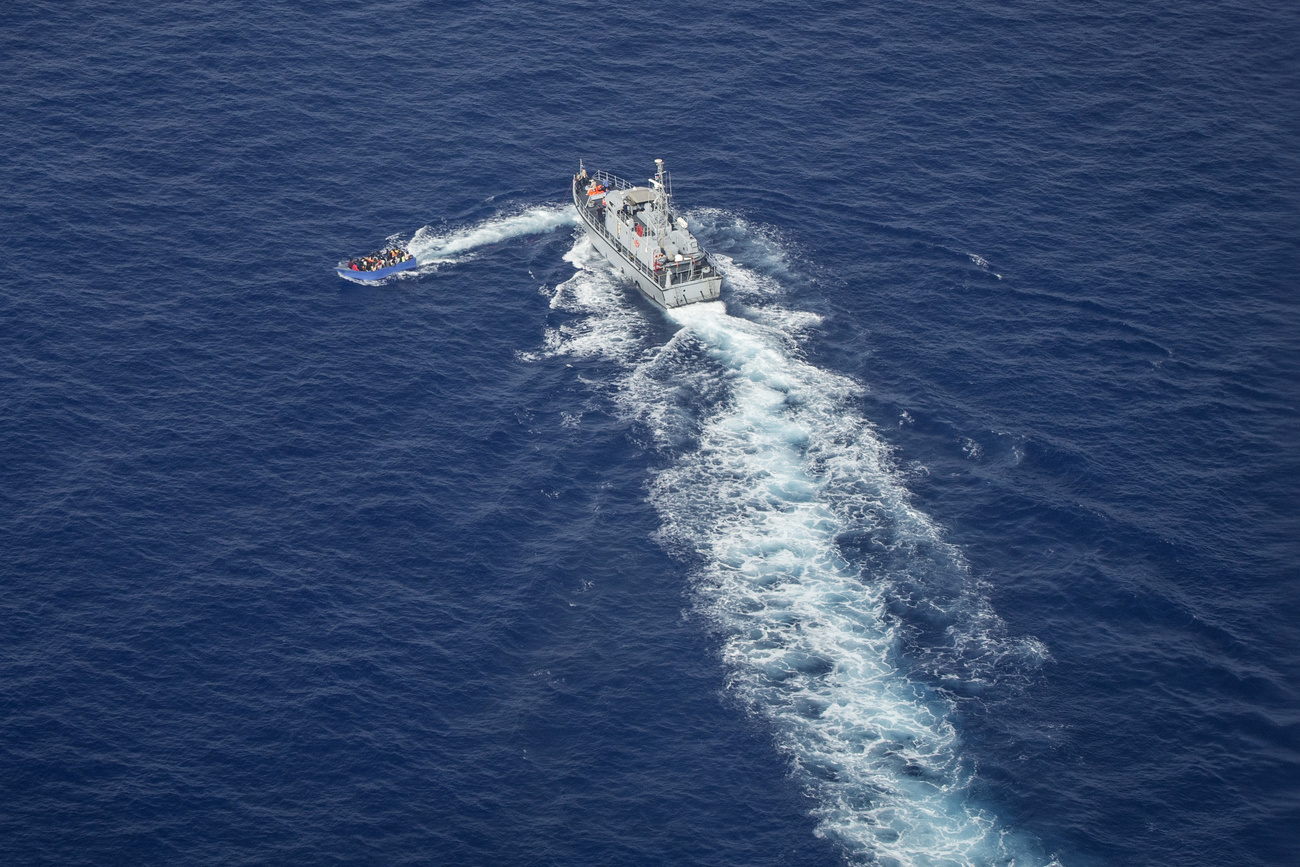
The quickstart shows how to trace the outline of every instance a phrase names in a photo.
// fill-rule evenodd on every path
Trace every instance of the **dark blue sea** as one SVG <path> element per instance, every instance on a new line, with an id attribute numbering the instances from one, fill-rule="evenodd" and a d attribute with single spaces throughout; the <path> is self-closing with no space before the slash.
<path id="1" fill-rule="evenodd" d="M 786 4 L 16 2 L 0 10 L 0 865 L 876 865 L 892 867 L 1300 864 L 1300 8 L 1292 2 Z M 643 182 L 663 158 L 678 204 L 725 276 L 721 301 L 662 313 L 617 276 L 581 233 L 567 195 L 579 163 Z M 391 243 L 408 244 L 420 267 L 375 286 L 339 278 L 336 263 Z"/>

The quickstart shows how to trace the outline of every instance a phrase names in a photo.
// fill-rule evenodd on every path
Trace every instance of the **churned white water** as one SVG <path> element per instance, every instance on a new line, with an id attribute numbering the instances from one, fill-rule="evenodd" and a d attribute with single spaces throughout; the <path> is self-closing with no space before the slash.
<path id="1" fill-rule="evenodd" d="M 930 519 L 913 506 L 884 442 L 855 408 L 863 388 L 849 379 L 804 361 L 798 343 L 818 317 L 768 304 L 737 317 L 720 302 L 682 307 L 667 314 L 680 328 L 665 345 L 651 345 L 647 315 L 584 237 L 565 256 L 579 271 L 554 291 L 552 306 L 577 316 L 545 334 L 545 355 L 615 360 L 624 371 L 608 392 L 619 409 L 648 427 L 667 458 L 648 485 L 650 500 L 662 519 L 661 540 L 694 562 L 694 605 L 716 628 L 732 692 L 768 723 L 798 782 L 816 798 L 819 833 L 837 839 L 850 859 L 901 865 L 1043 864 L 970 795 L 972 767 L 963 755 L 949 699 L 912 675 L 900 656 L 899 628 L 886 605 L 895 586 L 915 588 L 925 574 L 948 569 L 960 583 L 964 562 Z M 1007 656 L 997 617 L 972 591 L 956 594 L 967 616 L 952 626 L 955 656 Z M 745 299 L 772 298 L 771 280 L 719 255 L 725 276 Z M 1046 653 L 1036 641 L 1010 642 L 1015 652 Z M 976 672 L 979 665 L 955 665 L 950 670 Z"/>
<path id="2" fill-rule="evenodd" d="M 477 248 L 494 244 L 516 237 L 545 233 L 562 227 L 576 224 L 578 218 L 571 207 L 553 205 L 549 206 L 535 206 L 518 213 L 499 216 L 470 226 L 445 232 L 429 227 L 420 228 L 406 247 L 417 259 L 422 268 L 455 262 Z"/>

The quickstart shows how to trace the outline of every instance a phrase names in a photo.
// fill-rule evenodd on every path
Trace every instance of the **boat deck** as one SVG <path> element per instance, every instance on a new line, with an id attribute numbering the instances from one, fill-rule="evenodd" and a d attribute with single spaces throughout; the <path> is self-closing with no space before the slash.
<path id="1" fill-rule="evenodd" d="M 693 284 L 720 283 L 720 275 L 702 250 L 699 256 L 685 259 L 681 262 L 666 259 L 656 268 L 652 268 L 626 248 L 606 227 L 604 196 L 588 197 L 585 190 L 593 183 L 602 184 L 607 191 L 632 191 L 640 188 L 619 177 L 599 170 L 589 174 L 586 183 L 580 188 L 581 175 L 575 175 L 572 185 L 573 198 L 580 217 L 588 230 L 604 239 L 616 251 L 626 251 L 622 258 L 638 271 L 638 277 L 653 283 L 665 296 L 685 293 Z M 710 286 L 702 293 L 709 299 L 717 297 L 716 287 Z M 670 209 L 668 215 L 669 223 L 675 222 L 679 216 Z"/>

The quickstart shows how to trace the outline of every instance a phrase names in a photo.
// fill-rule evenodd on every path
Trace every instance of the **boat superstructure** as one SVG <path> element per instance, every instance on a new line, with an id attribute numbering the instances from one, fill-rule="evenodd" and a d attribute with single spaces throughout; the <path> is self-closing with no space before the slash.
<path id="1" fill-rule="evenodd" d="M 670 179 L 662 160 L 656 160 L 657 172 L 647 186 L 637 186 L 604 171 L 589 173 L 582 164 L 572 183 L 573 200 L 585 229 L 597 249 L 625 275 L 633 280 L 644 295 L 661 308 L 669 308 L 719 298 L 722 276 L 688 229 L 688 222 L 673 210 Z"/>

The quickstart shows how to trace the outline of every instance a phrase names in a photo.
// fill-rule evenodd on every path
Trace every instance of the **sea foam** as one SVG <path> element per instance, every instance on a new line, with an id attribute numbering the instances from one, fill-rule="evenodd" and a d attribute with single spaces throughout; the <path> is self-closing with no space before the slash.
<path id="1" fill-rule="evenodd" d="M 577 315 L 546 333 L 543 357 L 601 357 L 619 364 L 623 373 L 608 385 L 608 396 L 623 412 L 646 426 L 663 451 L 666 465 L 649 481 L 649 499 L 662 519 L 661 541 L 695 563 L 693 605 L 715 626 L 732 693 L 767 721 L 798 782 L 815 798 L 819 834 L 839 841 L 850 860 L 901 865 L 1041 864 L 1045 862 L 971 797 L 972 763 L 963 756 L 949 696 L 926 682 L 901 658 L 899 624 L 887 605 L 899 586 L 915 594 L 929 573 L 949 573 L 949 584 L 964 585 L 966 564 L 933 522 L 913 505 L 884 441 L 855 408 L 864 389 L 857 382 L 806 362 L 799 349 L 800 336 L 817 318 L 769 303 L 736 317 L 720 301 L 679 308 L 667 314 L 680 328 L 665 345 L 651 344 L 644 312 L 584 237 L 566 255 L 578 272 L 555 289 L 551 306 Z M 949 676 L 993 676 L 960 658 L 1004 659 L 1046 651 L 1031 640 L 1012 642 L 978 590 L 967 587 L 946 603 L 955 614 Z M 746 288 L 746 300 L 773 299 L 771 279 L 719 255 L 726 278 Z"/>
<path id="2" fill-rule="evenodd" d="M 417 258 L 422 270 L 428 267 L 461 261 L 476 249 L 505 241 L 517 237 L 540 234 L 576 224 L 578 218 L 570 206 L 534 206 L 518 213 L 503 215 L 448 232 L 424 226 L 414 234 L 406 248 Z"/>

